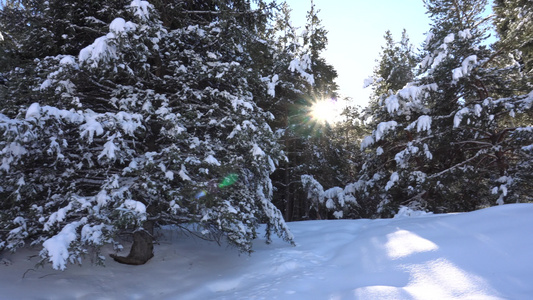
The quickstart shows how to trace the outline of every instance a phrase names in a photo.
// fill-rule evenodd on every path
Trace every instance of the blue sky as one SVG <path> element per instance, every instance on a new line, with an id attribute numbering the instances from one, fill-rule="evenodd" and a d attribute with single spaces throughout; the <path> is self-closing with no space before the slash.
<path id="1" fill-rule="evenodd" d="M 337 82 L 343 95 L 351 97 L 355 103 L 364 106 L 368 101 L 370 89 L 363 89 L 363 81 L 371 75 L 380 51 L 384 41 L 383 37 L 386 30 L 390 30 L 397 41 L 401 36 L 401 31 L 405 28 L 413 44 L 417 48 L 425 38 L 424 34 L 429 30 L 429 19 L 426 15 L 422 0 L 314 0 L 315 5 L 320 10 L 319 15 L 325 28 L 329 31 L 328 36 L 329 41 L 328 48 L 324 54 L 327 61 L 334 66 L 339 75 Z M 292 18 L 294 25 L 304 26 L 306 13 L 310 7 L 311 0 L 286 0 L 292 10 Z"/>

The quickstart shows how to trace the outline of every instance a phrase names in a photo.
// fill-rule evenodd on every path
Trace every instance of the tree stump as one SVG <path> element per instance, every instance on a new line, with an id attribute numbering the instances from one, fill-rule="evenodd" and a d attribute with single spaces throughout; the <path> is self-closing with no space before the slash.
<path id="1" fill-rule="evenodd" d="M 153 251 L 153 238 L 151 233 L 150 235 L 149 229 L 153 229 L 153 224 L 145 224 L 144 228 L 136 230 L 133 234 L 133 243 L 129 253 L 127 257 L 119 256 L 112 254 L 109 255 L 116 261 L 120 263 L 132 265 L 140 265 L 144 264 L 154 256 Z"/>

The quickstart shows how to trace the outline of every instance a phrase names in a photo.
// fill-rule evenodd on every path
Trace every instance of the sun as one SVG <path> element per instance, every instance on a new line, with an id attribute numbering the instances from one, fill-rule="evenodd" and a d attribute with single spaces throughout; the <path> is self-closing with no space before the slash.
<path id="1" fill-rule="evenodd" d="M 336 100 L 330 99 L 325 99 L 323 100 L 317 101 L 311 106 L 310 110 L 310 114 L 313 119 L 320 123 L 324 124 L 328 124 L 332 125 L 342 120 L 341 112 L 342 114 L 342 108 Z"/>

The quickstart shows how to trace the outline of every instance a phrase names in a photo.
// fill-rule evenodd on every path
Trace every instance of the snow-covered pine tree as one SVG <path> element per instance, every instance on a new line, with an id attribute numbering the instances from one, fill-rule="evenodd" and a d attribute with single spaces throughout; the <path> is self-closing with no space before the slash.
<path id="1" fill-rule="evenodd" d="M 113 19 L 123 13 L 125 5 L 130 1 L 71 1 L 67 3 L 63 1 L 51 1 L 29 0 L 19 1 L 5 0 L 0 12 L 1 28 L 3 37 L 0 47 L 2 54 L 0 58 L 0 70 L 4 73 L 6 88 L 0 92 L 5 101 L 1 112 L 12 115 L 17 113 L 11 109 L 18 109 L 20 105 L 25 105 L 34 94 L 32 81 L 37 77 L 43 76 L 37 66 L 37 61 L 49 56 L 64 55 L 78 55 L 80 49 L 91 43 L 97 38 L 109 32 L 109 25 Z"/>
<path id="2" fill-rule="evenodd" d="M 207 3 L 178 2 L 112 1 L 114 7 L 119 7 L 110 21 L 90 14 L 86 16 L 85 30 L 99 32 L 95 39 L 74 34 L 76 44 L 69 44 L 70 35 L 59 50 L 26 59 L 17 52 L 26 54 L 24 46 L 16 43 L 17 35 L 10 36 L 14 46 L 9 49 L 14 57 L 34 62 L 25 66 L 34 68 L 36 76 L 26 77 L 29 93 L 13 93 L 11 102 L 0 115 L 1 198 L 2 196 L 0 248 L 14 250 L 26 244 L 43 245 L 41 255 L 57 269 L 64 269 L 67 263 L 81 263 L 81 258 L 90 248 L 116 242 L 115 236 L 122 231 L 134 232 L 134 245 L 145 244 L 125 257 L 117 257 L 120 262 L 142 263 L 151 257 L 151 231 L 153 225 L 193 223 L 202 226 L 205 236 L 222 235 L 241 250 L 249 252 L 259 223 L 266 223 L 268 239 L 273 231 L 291 242 L 292 237 L 280 213 L 271 202 L 272 187 L 269 175 L 284 156 L 267 122 L 272 116 L 257 106 L 269 91 L 260 71 L 254 67 L 256 52 L 250 50 L 269 41 L 258 39 L 261 22 L 268 21 L 261 10 L 252 10 L 248 1 L 214 1 Z M 59 15 L 60 1 L 46 1 L 45 7 L 21 5 L 17 10 L 35 9 L 42 18 Z M 1 72 L 13 84 L 17 84 L 20 66 L 3 64 Z M 68 5 L 83 19 L 87 3 L 75 0 Z M 10 23 L 5 21 L 7 14 L 0 21 L 2 33 L 10 33 Z M 133 253 L 142 248 L 146 252 L 138 257 Z M 29 30 L 36 30 L 33 23 L 28 23 Z M 99 1 L 94 6 L 109 7 Z M 63 54 L 64 49 L 78 52 Z"/>
<path id="3" fill-rule="evenodd" d="M 497 195 L 500 203 L 504 201 L 532 202 L 533 186 L 533 175 L 532 136 L 533 112 L 531 100 L 533 94 L 533 2 L 516 0 L 510 1 L 501 1 L 497 0 L 492 3 L 495 15 L 493 22 L 500 39 L 495 44 L 496 53 L 492 56 L 498 72 L 495 76 L 506 78 L 496 89 L 500 98 L 509 98 L 509 100 L 499 104 L 508 106 L 511 111 L 507 120 L 507 131 L 502 133 L 502 138 L 507 137 L 508 147 L 515 149 L 510 159 L 514 163 L 509 164 L 508 176 L 500 177 L 494 185 L 493 193 Z M 523 99 L 529 94 L 529 99 Z"/>
<path id="4" fill-rule="evenodd" d="M 532 192 L 518 189 L 510 193 L 509 189 L 513 182 L 522 180 L 516 168 L 532 158 L 528 148 L 532 140 L 530 125 L 519 120 L 531 112 L 532 93 L 501 94 L 501 88 L 514 82 L 512 67 L 501 59 L 494 59 L 495 53 L 482 44 L 486 36 L 485 29 L 487 25 L 480 16 L 487 1 L 454 0 L 424 1 L 433 23 L 425 44 L 420 76 L 395 93 L 384 100 L 382 110 L 389 114 L 389 119 L 381 121 L 370 136 L 363 141 L 363 147 L 393 157 L 394 167 L 377 173 L 358 185 L 364 193 L 368 187 L 377 185 L 371 181 L 387 180 L 386 185 L 379 185 L 373 192 L 382 198 L 377 211 L 381 216 L 391 216 L 402 204 L 422 207 L 435 211 L 464 211 L 507 201 L 521 201 Z M 389 143 L 398 140 L 400 136 L 404 143 Z"/>
<path id="5" fill-rule="evenodd" d="M 379 59 L 375 68 L 372 76 L 367 83 L 372 86 L 372 100 L 369 106 L 371 110 L 379 111 L 379 107 L 383 105 L 383 102 L 389 94 L 394 94 L 415 78 L 415 68 L 418 62 L 413 46 L 410 42 L 406 29 L 404 29 L 400 40 L 396 41 L 389 29 L 384 34 L 385 44 L 382 48 Z"/>
<path id="6" fill-rule="evenodd" d="M 314 81 L 308 66 L 309 57 L 302 53 L 301 39 L 297 28 L 291 23 L 291 10 L 287 3 L 282 3 L 280 9 L 276 12 L 274 24 L 267 33 L 270 39 L 274 40 L 273 47 L 269 49 L 268 55 L 274 58 L 265 68 L 270 75 L 264 79 L 270 86 L 269 93 L 270 97 L 261 105 L 275 116 L 270 123 L 284 149 L 287 158 L 281 162 L 279 167 L 271 176 L 274 188 L 274 203 L 283 212 L 285 220 L 290 221 L 292 217 L 292 191 L 297 182 L 292 175 L 293 171 L 292 156 L 295 151 L 295 146 L 299 144 L 300 137 L 294 134 L 290 127 L 293 115 L 299 115 L 304 111 L 296 104 L 303 99 L 303 94 Z"/>
<path id="7" fill-rule="evenodd" d="M 372 88 L 372 93 L 368 108 L 363 109 L 363 117 L 366 127 L 366 135 L 370 134 L 380 123 L 390 121 L 390 113 L 385 109 L 387 98 L 395 94 L 415 78 L 415 68 L 418 61 L 405 29 L 399 41 L 395 41 L 390 31 L 386 32 L 384 36 L 385 44 L 382 49 L 373 74 L 366 82 L 367 86 Z M 406 143 L 407 136 L 403 135 L 391 135 L 387 139 L 371 145 L 365 144 L 372 140 L 372 136 L 362 140 L 362 165 L 357 175 L 357 182 L 346 186 L 346 193 L 357 198 L 358 203 L 357 216 L 369 218 L 378 216 L 376 209 L 382 201 L 387 201 L 390 196 L 383 192 L 390 175 L 395 171 L 394 151 L 386 151 L 382 149 L 393 148 Z"/>
<path id="8" fill-rule="evenodd" d="M 309 11 L 307 12 L 305 29 L 303 36 L 303 46 L 310 58 L 310 69 L 313 73 L 314 84 L 312 92 L 314 97 L 319 99 L 313 99 L 318 100 L 333 98 L 336 99 L 338 96 L 338 85 L 334 82 L 337 77 L 337 72 L 332 65 L 329 64 L 322 55 L 326 49 L 328 42 L 327 34 L 328 32 L 322 24 L 322 22 L 319 16 L 320 10 L 316 8 L 313 0 L 311 0 L 311 6 Z"/>
<path id="9" fill-rule="evenodd" d="M 271 123 L 278 133 L 288 158 L 272 176 L 275 192 L 276 205 L 282 210 L 287 221 L 308 218 L 312 206 L 302 185 L 301 176 L 307 174 L 314 176 L 329 185 L 330 181 L 336 184 L 347 180 L 345 178 L 339 179 L 340 174 L 344 174 L 341 169 L 348 167 L 347 163 L 338 162 L 344 158 L 344 149 L 337 149 L 337 145 L 344 145 L 344 141 L 332 142 L 333 136 L 338 134 L 311 117 L 310 111 L 313 103 L 325 99 L 337 97 L 337 86 L 334 81 L 337 75 L 333 67 L 321 56 L 327 44 L 327 32 L 321 23 L 319 12 L 311 0 L 311 6 L 307 14 L 306 23 L 303 29 L 294 27 L 291 20 L 291 10 L 287 3 L 282 4 L 271 32 L 276 42 L 273 51 L 274 63 L 271 67 L 273 78 L 265 78 L 272 84 L 271 94 L 276 96 L 264 105 L 275 114 L 275 120 Z M 324 165 L 330 166 L 325 170 Z"/>
<path id="10" fill-rule="evenodd" d="M 335 187 L 351 179 L 350 172 L 355 164 L 349 159 L 353 157 L 352 144 L 345 141 L 350 135 L 357 131 L 357 120 L 348 118 L 343 125 L 336 123 L 340 120 L 320 120 L 310 112 L 312 127 L 307 141 L 300 157 L 299 164 L 305 166 L 298 175 L 311 175 L 323 185 L 327 187 Z M 332 105 L 339 100 L 338 87 L 335 81 L 337 74 L 335 69 L 324 59 L 323 54 L 328 43 L 327 32 L 319 17 L 320 10 L 316 8 L 314 1 L 311 1 L 311 7 L 307 14 L 307 20 L 305 28 L 304 43 L 309 49 L 312 71 L 314 75 L 315 84 L 311 92 L 312 110 L 316 109 L 317 102 L 319 107 L 325 103 Z M 302 215 L 309 217 L 311 204 L 309 204 L 305 189 L 299 191 L 295 198 L 295 202 L 303 211 Z M 343 210 L 341 205 L 334 207 L 330 205 L 328 212 L 321 218 L 333 218 L 346 217 L 350 209 Z M 352 116 L 357 114 L 356 109 L 351 107 Z"/>
<path id="11" fill-rule="evenodd" d="M 526 73 L 533 72 L 533 2 L 529 0 L 495 0 L 493 10 L 495 14 L 494 22 L 496 26 L 496 30 L 500 38 L 497 44 L 500 51 L 510 52 L 523 67 Z"/>

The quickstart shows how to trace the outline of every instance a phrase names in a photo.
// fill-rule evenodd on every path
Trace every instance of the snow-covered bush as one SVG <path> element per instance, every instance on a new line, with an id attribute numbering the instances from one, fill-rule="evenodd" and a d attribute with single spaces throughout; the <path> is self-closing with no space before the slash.
<path id="1" fill-rule="evenodd" d="M 406 206 L 400 206 L 399 210 L 394 216 L 394 218 L 416 217 L 421 216 L 430 215 L 433 213 L 429 212 L 429 213 L 423 210 L 414 209 Z"/>
<path id="2" fill-rule="evenodd" d="M 313 209 L 317 212 L 318 218 L 325 219 L 332 217 L 337 219 L 356 216 L 355 211 L 358 205 L 356 198 L 354 195 L 355 190 L 350 186 L 344 189 L 339 187 L 333 187 L 324 191 L 323 186 L 310 175 L 302 175 L 301 179 L 304 190 L 307 191 L 307 199 L 310 200 L 311 205 L 311 209 Z"/>

